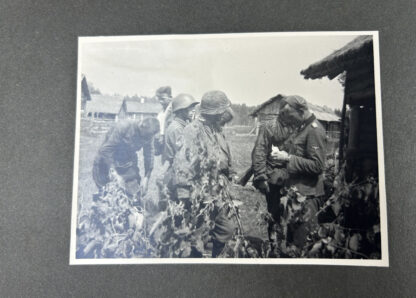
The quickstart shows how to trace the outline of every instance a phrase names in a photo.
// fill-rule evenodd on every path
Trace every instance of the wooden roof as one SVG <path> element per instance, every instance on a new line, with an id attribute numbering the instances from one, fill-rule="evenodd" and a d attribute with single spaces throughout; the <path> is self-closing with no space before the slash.
<path id="1" fill-rule="evenodd" d="M 373 39 L 371 35 L 366 35 L 364 36 L 360 36 L 321 60 L 311 65 L 307 68 L 301 71 L 301 74 L 307 79 L 317 79 L 326 76 L 330 79 L 334 78 L 344 71 L 355 67 L 363 63 L 373 62 Z"/>
<path id="2" fill-rule="evenodd" d="M 142 102 L 139 100 L 127 100 L 125 101 L 126 107 L 126 112 L 129 113 L 141 113 L 146 114 L 148 113 L 155 114 L 159 113 L 162 109 L 162 107 L 160 103 L 146 102 Z"/>
<path id="3" fill-rule="evenodd" d="M 258 116 L 256 115 L 263 110 L 263 108 L 267 106 L 273 102 L 277 100 L 280 100 L 285 97 L 284 96 L 280 94 L 279 94 L 275 96 L 266 101 L 257 107 L 250 115 L 250 116 L 254 117 Z"/>
<path id="4" fill-rule="evenodd" d="M 336 122 L 340 121 L 340 117 L 339 117 L 330 109 L 326 107 L 323 107 L 309 103 L 308 102 L 308 107 L 311 112 L 315 115 L 317 119 L 322 121 L 329 122 Z M 253 111 L 253 112 L 249 115 L 253 117 L 257 117 L 259 113 L 261 113 L 264 108 L 275 101 L 283 99 L 286 96 L 279 94 L 278 94 L 263 103 Z"/>
<path id="5" fill-rule="evenodd" d="M 121 96 L 113 96 L 97 94 L 91 94 L 91 100 L 87 101 L 86 108 L 86 112 L 89 113 L 95 113 L 118 114 L 120 110 L 122 102 L 123 102 L 123 97 Z"/>

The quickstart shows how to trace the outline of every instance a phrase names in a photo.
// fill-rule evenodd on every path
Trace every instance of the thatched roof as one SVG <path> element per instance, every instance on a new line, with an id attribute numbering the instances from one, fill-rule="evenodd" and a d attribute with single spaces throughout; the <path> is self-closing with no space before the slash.
<path id="1" fill-rule="evenodd" d="M 123 97 L 121 96 L 114 96 L 95 94 L 91 94 L 91 100 L 87 101 L 86 108 L 86 112 L 89 113 L 95 113 L 118 114 L 120 110 L 122 102 L 123 102 Z"/>
<path id="2" fill-rule="evenodd" d="M 142 113 L 146 114 L 148 113 L 155 114 L 159 113 L 162 109 L 162 107 L 160 103 L 145 102 L 142 102 L 138 100 L 126 100 L 125 102 L 126 108 L 126 112 L 129 113 Z"/>
<path id="3" fill-rule="evenodd" d="M 355 67 L 363 63 L 373 62 L 373 39 L 371 35 L 367 35 L 365 36 L 360 36 L 321 60 L 311 65 L 306 69 L 301 71 L 301 74 L 307 79 L 317 79 L 326 76 L 330 79 L 334 78 L 344 71 Z"/>
<path id="4" fill-rule="evenodd" d="M 340 117 L 339 117 L 330 109 L 326 107 L 323 107 L 308 103 L 308 107 L 311 112 L 315 115 L 317 119 L 322 121 L 329 122 L 336 122 L 340 121 Z M 262 113 L 263 109 L 270 104 L 276 101 L 279 101 L 285 97 L 284 95 L 278 94 L 263 103 L 253 111 L 250 115 L 250 116 L 255 117 L 257 117 L 259 113 Z"/>

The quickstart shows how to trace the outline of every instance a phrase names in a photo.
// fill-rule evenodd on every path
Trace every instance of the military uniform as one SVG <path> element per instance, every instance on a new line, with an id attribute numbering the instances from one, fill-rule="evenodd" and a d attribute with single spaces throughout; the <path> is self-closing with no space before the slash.
<path id="1" fill-rule="evenodd" d="M 160 207 L 162 210 L 166 208 L 166 204 L 168 199 L 175 201 L 177 201 L 176 188 L 175 177 L 172 165 L 176 154 L 181 149 L 183 141 L 183 137 L 184 129 L 187 123 L 186 121 L 176 116 L 169 126 L 166 131 L 165 138 L 165 143 L 164 150 L 162 156 L 162 160 L 168 162 L 169 166 L 165 173 L 163 177 L 158 183 L 159 190 L 160 196 Z"/>
<path id="2" fill-rule="evenodd" d="M 196 195 L 197 205 L 204 206 L 204 198 L 209 200 L 218 201 L 227 200 L 221 197 L 228 190 L 218 192 L 218 189 L 229 187 L 226 185 L 217 185 L 223 176 L 230 180 L 232 175 L 230 150 L 221 127 L 218 122 L 214 123 L 207 121 L 206 117 L 201 116 L 185 127 L 183 134 L 183 144 L 181 149 L 176 155 L 173 162 L 173 167 L 176 181 L 177 195 L 180 200 L 189 200 L 192 195 Z M 231 239 L 236 228 L 236 225 L 233 218 L 229 218 L 225 209 L 221 207 L 214 219 L 215 225 L 211 230 L 213 245 L 212 257 L 216 257 L 219 254 L 227 241 Z M 220 115 L 230 107 L 230 102 L 223 92 L 219 91 L 212 91 L 206 93 L 203 97 L 201 103 L 201 114 L 216 115 Z M 202 192 L 204 197 L 201 196 Z"/>
<path id="3" fill-rule="evenodd" d="M 93 166 L 93 178 L 97 186 L 101 188 L 109 182 L 109 173 L 110 167 L 114 166 L 117 173 L 127 180 L 130 179 L 137 179 L 140 183 L 140 174 L 138 166 L 138 161 L 136 152 L 143 149 L 145 173 L 146 176 L 152 172 L 154 163 L 154 155 L 153 138 L 146 140 L 141 136 L 141 132 L 140 123 L 136 122 L 123 121 L 116 123 L 114 127 L 108 132 L 104 141 L 97 153 Z M 152 125 L 157 126 L 153 129 L 159 130 L 159 124 L 154 122 L 156 119 L 150 121 Z"/>
<path id="4" fill-rule="evenodd" d="M 313 114 L 304 123 L 285 145 L 290 157 L 286 167 L 289 174 L 289 178 L 287 182 L 287 186 L 292 187 L 296 187 L 300 194 L 307 197 L 304 207 L 303 214 L 303 223 L 299 223 L 294 226 L 289 227 L 290 242 L 299 247 L 303 247 L 306 241 L 307 235 L 317 227 L 318 223 L 318 219 L 316 215 L 322 203 L 321 201 L 324 194 L 323 172 L 325 167 L 325 130 Z"/>
<path id="5" fill-rule="evenodd" d="M 269 212 L 272 216 L 273 220 L 277 223 L 279 222 L 280 213 L 279 209 L 280 201 L 280 190 L 283 185 L 285 176 L 287 176 L 284 163 L 275 160 L 271 158 L 272 146 L 276 146 L 281 147 L 291 134 L 292 130 L 289 126 L 284 124 L 278 116 L 276 119 L 263 123 L 260 127 L 258 136 L 252 152 L 252 164 L 254 175 L 253 181 L 256 186 L 263 181 L 265 181 L 269 184 L 270 192 L 265 194 L 266 195 L 267 207 Z M 269 224 L 269 235 L 271 232 L 272 224 Z"/>
<path id="6" fill-rule="evenodd" d="M 325 166 L 325 131 L 322 125 L 318 122 L 313 114 L 298 130 L 292 138 L 285 145 L 288 153 L 291 155 L 287 165 L 287 170 L 289 174 L 288 186 L 296 186 L 300 193 L 305 196 L 313 196 L 318 197 L 324 195 L 323 174 Z"/>
<path id="7" fill-rule="evenodd" d="M 187 123 L 182 119 L 175 117 L 172 122 L 167 129 L 165 135 L 165 146 L 164 151 L 162 156 L 164 160 L 169 162 L 171 165 L 176 154 L 182 146 L 183 140 L 183 135 L 184 129 Z"/>

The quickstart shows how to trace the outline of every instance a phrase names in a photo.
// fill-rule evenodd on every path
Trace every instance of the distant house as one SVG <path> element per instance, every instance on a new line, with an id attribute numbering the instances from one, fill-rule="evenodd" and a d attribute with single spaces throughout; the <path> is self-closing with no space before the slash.
<path id="1" fill-rule="evenodd" d="M 119 112 L 123 101 L 123 96 L 115 96 L 96 94 L 91 94 L 91 100 L 86 102 L 85 115 L 90 118 L 95 119 L 112 120 L 117 121 Z"/>
<path id="2" fill-rule="evenodd" d="M 139 98 L 127 98 L 123 100 L 122 104 L 118 114 L 120 119 L 136 119 L 141 120 L 148 117 L 156 117 L 162 109 L 162 107 L 160 103 L 154 101 L 152 102 L 143 97 Z"/>
<path id="3" fill-rule="evenodd" d="M 370 173 L 376 173 L 378 168 L 377 163 L 377 136 L 376 121 L 375 98 L 373 41 L 371 36 L 360 36 L 328 56 L 310 66 L 300 73 L 307 79 L 316 79 L 327 76 L 330 80 L 345 72 L 345 78 L 344 99 L 341 120 L 341 132 L 339 152 L 339 157 L 341 162 L 347 161 L 347 176 L 364 177 Z"/>
<path id="4" fill-rule="evenodd" d="M 309 103 L 308 106 L 311 111 L 322 124 L 327 132 L 328 137 L 333 138 L 337 138 L 339 135 L 339 126 L 340 118 L 336 116 L 334 112 L 328 108 L 315 105 Z M 256 128 L 258 128 L 258 124 L 268 120 L 274 119 L 278 115 L 281 101 L 284 97 L 284 95 L 278 94 L 265 102 L 253 111 L 250 115 L 256 119 Z"/>

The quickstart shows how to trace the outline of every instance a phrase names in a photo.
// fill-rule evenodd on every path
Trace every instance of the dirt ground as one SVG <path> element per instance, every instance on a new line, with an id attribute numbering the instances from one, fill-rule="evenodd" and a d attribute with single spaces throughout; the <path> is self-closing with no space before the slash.
<path id="1" fill-rule="evenodd" d="M 92 164 L 99 147 L 104 140 L 107 123 L 93 129 L 91 123 L 84 121 L 81 125 L 80 149 L 79 154 L 79 171 L 78 194 L 78 214 L 84 210 L 90 208 L 92 200 L 92 196 L 97 190 L 94 182 L 92 178 Z M 242 203 L 239 207 L 240 215 L 245 235 L 265 239 L 267 239 L 267 229 L 260 217 L 261 212 L 265 211 L 266 205 L 264 196 L 248 185 L 247 187 L 234 186 L 233 191 L 235 198 Z M 243 135 L 250 131 L 252 127 L 226 127 L 225 132 L 231 149 L 233 166 L 238 175 L 245 171 L 251 164 L 251 153 L 255 140 L 255 136 L 251 135 Z M 160 156 L 155 158 L 155 166 L 149 184 L 148 192 L 147 196 L 157 203 L 158 198 L 158 189 L 155 183 L 156 179 L 164 174 L 161 170 L 161 165 Z M 139 166 L 142 171 L 144 169 L 142 153 L 140 151 L 139 156 Z"/>

